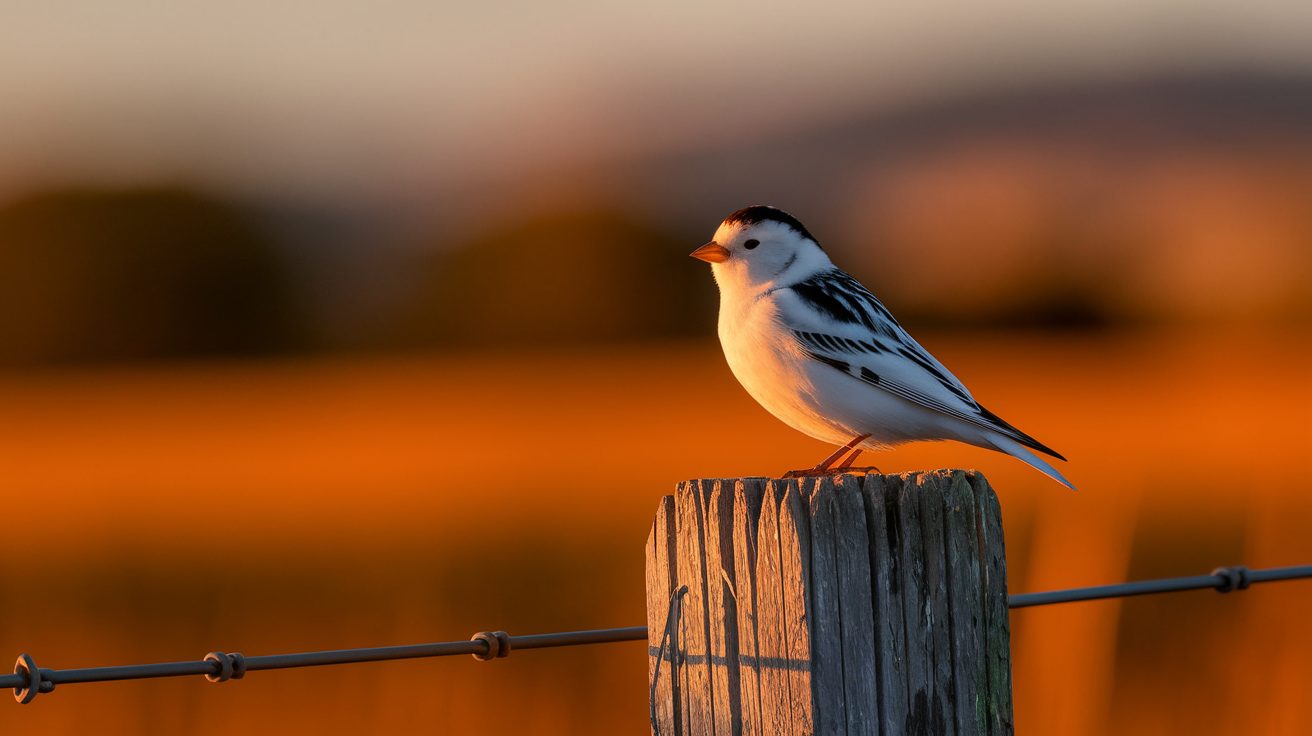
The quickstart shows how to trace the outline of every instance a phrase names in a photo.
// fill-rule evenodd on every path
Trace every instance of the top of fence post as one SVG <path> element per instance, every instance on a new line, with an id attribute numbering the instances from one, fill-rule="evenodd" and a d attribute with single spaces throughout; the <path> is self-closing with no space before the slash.
<path id="1" fill-rule="evenodd" d="M 983 476 L 970 471 L 942 470 L 898 475 L 844 475 L 795 479 L 708 479 L 687 481 L 662 501 L 648 546 L 648 610 L 653 729 L 658 734 L 879 733 L 1012 734 L 1011 686 L 1004 547 L 998 499 Z M 670 605 L 674 592 L 680 591 L 678 606 Z"/>

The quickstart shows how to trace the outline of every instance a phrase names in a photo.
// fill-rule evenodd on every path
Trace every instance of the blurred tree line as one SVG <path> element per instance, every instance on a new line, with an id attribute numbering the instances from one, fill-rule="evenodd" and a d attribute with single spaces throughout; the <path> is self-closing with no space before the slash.
<path id="1" fill-rule="evenodd" d="M 1072 330 L 1145 326 L 1257 329 L 1312 325 L 1312 79 L 1301 76 L 1204 74 L 982 93 L 894 110 L 874 110 L 765 139 L 730 142 L 539 176 L 531 172 L 469 188 L 457 204 L 392 193 L 388 202 L 241 203 L 182 186 L 48 191 L 0 204 L 0 366 L 275 354 L 300 351 L 599 343 L 714 334 L 716 290 L 703 265 L 685 258 L 727 211 L 751 202 L 781 203 L 808 222 L 837 262 L 879 293 L 909 327 Z"/>
<path id="2" fill-rule="evenodd" d="M 602 200 L 542 211 L 502 206 L 460 236 L 430 224 L 416 234 L 381 235 L 382 226 L 342 240 L 334 217 L 296 216 L 263 204 L 258 207 L 175 186 L 128 189 L 71 189 L 28 195 L 0 207 L 0 367 L 281 354 L 314 350 L 372 350 L 456 347 L 521 348 L 714 335 L 717 293 L 705 267 L 685 257 L 706 235 L 706 222 L 654 225 L 652 216 Z M 1082 330 L 1147 325 L 1255 326 L 1312 321 L 1312 298 L 1302 275 L 1312 270 L 1306 239 L 1312 228 L 1297 201 L 1307 185 L 1278 177 L 1241 198 L 1222 185 L 1200 186 L 1192 163 L 1168 169 L 1123 203 L 1150 202 L 1127 217 L 1112 207 L 1075 207 L 1031 181 L 1056 154 L 1027 169 L 1012 155 L 960 157 L 939 172 L 923 162 L 881 169 L 880 186 L 823 222 L 833 258 L 882 294 L 909 328 Z M 1104 175 L 1107 183 L 1144 182 L 1114 168 Z M 1291 197 L 1257 198 L 1267 190 Z"/>
<path id="3" fill-rule="evenodd" d="M 19 199 L 0 210 L 0 363 L 10 365 L 259 354 L 304 346 L 306 333 L 305 316 L 301 313 L 295 278 L 273 243 L 252 218 L 238 207 L 180 188 L 145 188 L 120 191 L 77 189 L 35 195 Z"/>
<path id="4" fill-rule="evenodd" d="M 319 285 L 253 209 L 185 188 L 161 187 L 124 190 L 72 189 L 25 196 L 0 209 L 0 364 L 12 366 L 274 354 L 311 349 L 338 349 L 608 341 L 707 334 L 714 322 L 714 288 L 704 272 L 682 257 L 689 248 L 683 240 L 610 210 L 543 215 L 492 229 L 455 248 L 442 248 L 425 236 L 414 250 L 421 254 L 405 276 L 405 290 L 373 325 L 375 334 L 351 337 L 318 322 L 349 307 L 359 285 L 339 276 Z M 328 288 L 332 309 L 322 310 L 309 295 Z"/>
<path id="5" fill-rule="evenodd" d="M 647 225 L 615 210 L 552 212 L 492 228 L 453 249 L 442 249 L 431 243 L 422 252 L 437 254 L 420 265 L 417 282 L 397 321 L 396 339 L 403 344 L 485 344 L 505 346 L 544 342 L 559 343 L 606 342 L 706 334 L 713 328 L 717 296 L 705 270 L 685 257 L 692 241 Z"/>

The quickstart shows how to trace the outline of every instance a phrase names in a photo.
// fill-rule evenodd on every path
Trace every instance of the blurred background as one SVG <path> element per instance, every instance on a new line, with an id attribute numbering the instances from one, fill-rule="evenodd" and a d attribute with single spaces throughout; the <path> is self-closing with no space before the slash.
<path id="1" fill-rule="evenodd" d="M 1073 494 L 1010 458 L 952 444 L 908 446 L 875 459 L 885 471 L 978 466 L 1001 492 L 1013 593 L 1209 571 L 1215 564 L 1282 565 L 1312 562 L 1312 431 L 1312 5 L 1301 3 L 832 4 L 766 8 L 736 3 L 273 4 L 0 3 L 0 456 L 10 532 L 0 578 L 0 653 L 29 652 L 50 668 L 198 658 L 214 648 L 251 654 L 458 639 L 485 628 L 528 633 L 643 623 L 643 545 L 658 498 L 683 478 L 772 474 L 812 464 L 830 450 L 774 421 L 733 382 L 714 339 L 716 292 L 706 267 L 686 257 L 730 210 L 773 203 L 802 218 L 840 264 L 863 280 L 990 408 L 1067 455 Z M 1023 610 L 1012 615 L 1016 723 L 1027 734 L 1312 733 L 1312 588 L 1288 582 L 1225 597 L 1205 592 Z M 26 707 L 0 705 L 0 729 L 68 733 L 641 733 L 647 731 L 646 651 L 637 643 L 523 653 L 487 665 L 460 658 L 252 674 L 242 684 L 209 685 L 197 678 L 64 687 Z"/>

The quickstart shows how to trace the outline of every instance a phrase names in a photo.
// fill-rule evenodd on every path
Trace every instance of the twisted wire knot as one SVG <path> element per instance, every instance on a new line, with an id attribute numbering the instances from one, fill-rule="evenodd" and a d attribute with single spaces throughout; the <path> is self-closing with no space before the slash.
<path id="1" fill-rule="evenodd" d="M 480 632 L 471 637 L 471 641 L 484 641 L 489 649 L 484 653 L 473 653 L 472 656 L 478 661 L 488 661 L 495 658 L 503 658 L 509 655 L 512 647 L 509 635 L 504 631 L 496 631 L 492 632 Z"/>
<path id="2" fill-rule="evenodd" d="M 667 651 L 670 663 L 671 679 L 676 679 L 680 658 L 678 635 L 679 622 L 681 615 L 681 603 L 683 596 L 689 592 L 688 585 L 683 585 L 671 593 L 667 616 L 657 653 L 655 665 L 650 685 L 649 708 L 650 722 L 653 734 L 660 736 L 660 728 L 657 716 L 657 687 L 662 663 L 666 658 Z"/>
<path id="3" fill-rule="evenodd" d="M 21 704 L 30 703 L 38 694 L 52 692 L 56 684 L 45 678 L 31 655 L 24 653 L 17 658 L 14 668 L 14 674 L 25 677 L 25 684 L 21 687 L 14 688 L 14 696 L 16 701 Z"/>
<path id="4" fill-rule="evenodd" d="M 1222 578 L 1222 582 L 1218 583 L 1214 588 L 1221 593 L 1226 593 L 1236 590 L 1245 590 L 1250 586 L 1251 582 L 1250 570 L 1244 566 L 1234 566 L 1230 567 L 1219 567 L 1212 571 L 1212 575 Z"/>
<path id="5" fill-rule="evenodd" d="M 228 654 L 221 651 L 208 652 L 203 661 L 216 663 L 218 667 L 217 673 L 208 673 L 204 676 L 209 682 L 216 683 L 224 682 L 230 679 L 242 679 L 246 672 L 246 661 L 241 653 Z"/>

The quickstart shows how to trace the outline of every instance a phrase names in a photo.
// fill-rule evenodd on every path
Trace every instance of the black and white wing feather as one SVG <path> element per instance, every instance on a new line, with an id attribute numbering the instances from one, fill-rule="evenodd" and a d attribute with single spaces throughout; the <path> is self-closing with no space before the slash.
<path id="1" fill-rule="evenodd" d="M 926 408 L 1004 435 L 1028 447 L 1064 460 L 1061 455 L 1014 427 L 980 405 L 960 381 L 907 333 L 878 299 L 855 279 L 837 268 L 818 274 L 802 282 L 778 289 L 794 298 L 780 298 L 780 316 L 802 349 L 811 357 L 868 384 Z"/>

